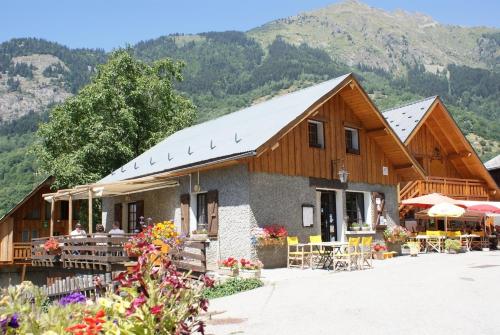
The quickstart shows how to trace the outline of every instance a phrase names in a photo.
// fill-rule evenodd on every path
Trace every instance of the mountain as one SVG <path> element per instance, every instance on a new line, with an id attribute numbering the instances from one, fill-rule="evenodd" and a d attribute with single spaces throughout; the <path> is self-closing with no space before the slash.
<path id="1" fill-rule="evenodd" d="M 471 28 L 443 25 L 424 15 L 398 11 L 392 13 L 373 8 L 356 1 L 348 1 L 321 9 L 274 21 L 246 32 L 210 32 L 193 35 L 176 34 L 140 42 L 128 49 L 139 59 L 150 61 L 166 57 L 185 61 L 184 81 L 175 86 L 197 104 L 199 121 L 207 120 L 268 98 L 349 72 L 354 72 L 375 102 L 382 109 L 436 94 L 442 97 L 460 126 L 482 158 L 486 159 L 500 152 L 500 29 L 479 27 Z M 38 122 L 46 120 L 48 111 L 54 105 L 73 95 L 90 80 L 98 65 L 106 61 L 108 55 L 100 49 L 71 49 L 56 43 L 34 38 L 22 38 L 0 43 L 0 188 L 0 215 L 11 206 L 43 176 L 36 176 L 36 167 L 28 149 Z"/>

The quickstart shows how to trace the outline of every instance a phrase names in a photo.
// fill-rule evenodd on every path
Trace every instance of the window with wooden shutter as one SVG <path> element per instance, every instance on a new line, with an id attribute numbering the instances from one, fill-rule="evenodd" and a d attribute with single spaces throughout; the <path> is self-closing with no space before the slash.
<path id="1" fill-rule="evenodd" d="M 116 203 L 114 206 L 114 221 L 119 223 L 119 224 L 121 228 L 122 222 L 122 203 Z"/>
<path id="2" fill-rule="evenodd" d="M 212 190 L 207 192 L 207 201 L 208 223 L 208 235 L 211 237 L 218 237 L 218 227 L 219 223 L 218 212 L 218 190 Z"/>
<path id="3" fill-rule="evenodd" d="M 188 236 L 189 234 L 190 223 L 189 220 L 190 195 L 188 194 L 183 194 L 180 196 L 181 210 L 181 232 L 184 236 Z"/>

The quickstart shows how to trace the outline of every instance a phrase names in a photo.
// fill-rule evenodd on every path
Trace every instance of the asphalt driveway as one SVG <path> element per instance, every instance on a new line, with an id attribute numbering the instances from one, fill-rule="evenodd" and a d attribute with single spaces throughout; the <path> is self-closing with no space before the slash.
<path id="1" fill-rule="evenodd" d="M 265 287 L 231 296 L 212 300 L 210 306 L 211 318 L 208 322 L 207 333 L 220 335 L 229 334 L 370 334 L 441 335 L 500 334 L 500 251 L 474 252 L 459 255 L 437 254 L 420 255 L 416 258 L 402 257 L 384 261 L 376 261 L 374 269 L 370 270 L 336 273 L 319 270 L 280 269 L 264 271 Z"/>

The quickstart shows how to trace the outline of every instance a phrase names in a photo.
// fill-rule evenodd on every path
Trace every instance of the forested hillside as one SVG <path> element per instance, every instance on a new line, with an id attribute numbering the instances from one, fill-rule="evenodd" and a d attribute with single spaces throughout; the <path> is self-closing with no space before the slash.
<path id="1" fill-rule="evenodd" d="M 500 31 L 451 29 L 454 37 L 461 32 L 467 35 L 467 46 L 471 44 L 471 36 L 476 36 L 480 61 L 476 67 L 455 57 L 452 62 L 433 67 L 428 65 L 428 56 L 405 58 L 394 67 L 378 64 L 373 60 L 378 51 L 374 51 L 368 62 L 347 61 L 344 56 L 333 51 L 327 42 L 323 48 L 317 43 L 306 44 L 289 37 L 299 22 L 294 17 L 247 32 L 211 32 L 194 35 L 170 35 L 138 43 L 129 49 L 135 56 L 148 62 L 167 57 L 185 61 L 184 80 L 176 87 L 197 105 L 198 121 L 210 119 L 262 100 L 349 72 L 354 72 L 381 110 L 432 95 L 441 95 L 463 131 L 471 139 L 481 158 L 487 159 L 500 152 L 500 71 L 498 67 Z M 92 49 L 70 49 L 59 44 L 38 39 L 14 39 L 0 44 L 0 116 L 4 121 L 0 129 L 0 215 L 10 207 L 43 176 L 35 176 L 35 159 L 27 152 L 38 122 L 46 117 L 48 110 L 54 105 L 75 93 L 90 80 L 98 65 L 106 61 L 107 55 L 104 51 Z M 331 22 L 322 24 L 327 29 L 333 29 L 334 34 L 347 31 L 345 23 L 332 26 Z M 300 25 L 316 24 L 310 12 Z M 440 42 L 445 39 L 447 28 L 440 28 Z M 287 32 L 286 37 L 279 34 L 284 26 Z M 337 51 L 344 48 L 343 44 L 337 44 Z M 387 64 L 387 54 L 380 57 Z M 365 30 L 371 31 L 375 28 L 366 26 Z M 393 30 L 386 36 L 396 36 Z M 380 29 L 383 36 L 385 24 Z M 401 37 L 408 33 L 401 30 Z M 353 43 L 361 43 L 353 37 Z M 393 58 L 399 54 L 393 50 Z M 307 31 L 314 30 L 312 25 Z"/>

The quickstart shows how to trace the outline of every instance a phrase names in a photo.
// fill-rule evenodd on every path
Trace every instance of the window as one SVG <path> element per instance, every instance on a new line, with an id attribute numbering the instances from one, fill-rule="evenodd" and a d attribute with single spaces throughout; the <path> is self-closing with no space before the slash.
<path id="1" fill-rule="evenodd" d="M 137 218 L 137 204 L 135 203 L 129 203 L 128 206 L 128 218 L 127 216 L 128 222 L 128 230 L 129 232 L 133 232 L 137 227 L 136 228 Z"/>
<path id="2" fill-rule="evenodd" d="M 49 219 L 50 221 L 51 215 L 51 203 L 49 202 L 45 202 L 45 208 L 44 219 L 48 221 Z"/>
<path id="3" fill-rule="evenodd" d="M 67 201 L 61 201 L 60 204 L 60 215 L 59 219 L 64 220 L 68 220 L 69 218 L 69 202 Z"/>
<path id="4" fill-rule="evenodd" d="M 346 149 L 346 153 L 357 154 L 361 153 L 360 152 L 359 145 L 359 133 L 358 129 L 350 128 L 345 128 Z"/>
<path id="5" fill-rule="evenodd" d="M 315 121 L 309 120 L 308 122 L 309 142 L 309 146 L 312 147 L 320 148 L 324 148 L 324 130 L 323 123 L 319 121 Z"/>
<path id="6" fill-rule="evenodd" d="M 24 219 L 31 220 L 40 219 L 40 208 L 38 207 L 31 207 L 28 212 L 26 212 Z"/>
<path id="7" fill-rule="evenodd" d="M 207 193 L 201 193 L 197 194 L 197 215 L 197 230 L 201 230 L 203 229 L 208 230 L 208 212 L 207 197 Z"/>
<path id="8" fill-rule="evenodd" d="M 365 222 L 365 211 L 364 194 L 360 192 L 346 192 L 346 214 L 348 217 L 348 221 L 349 227 L 353 223 L 357 223 L 361 224 Z"/>

